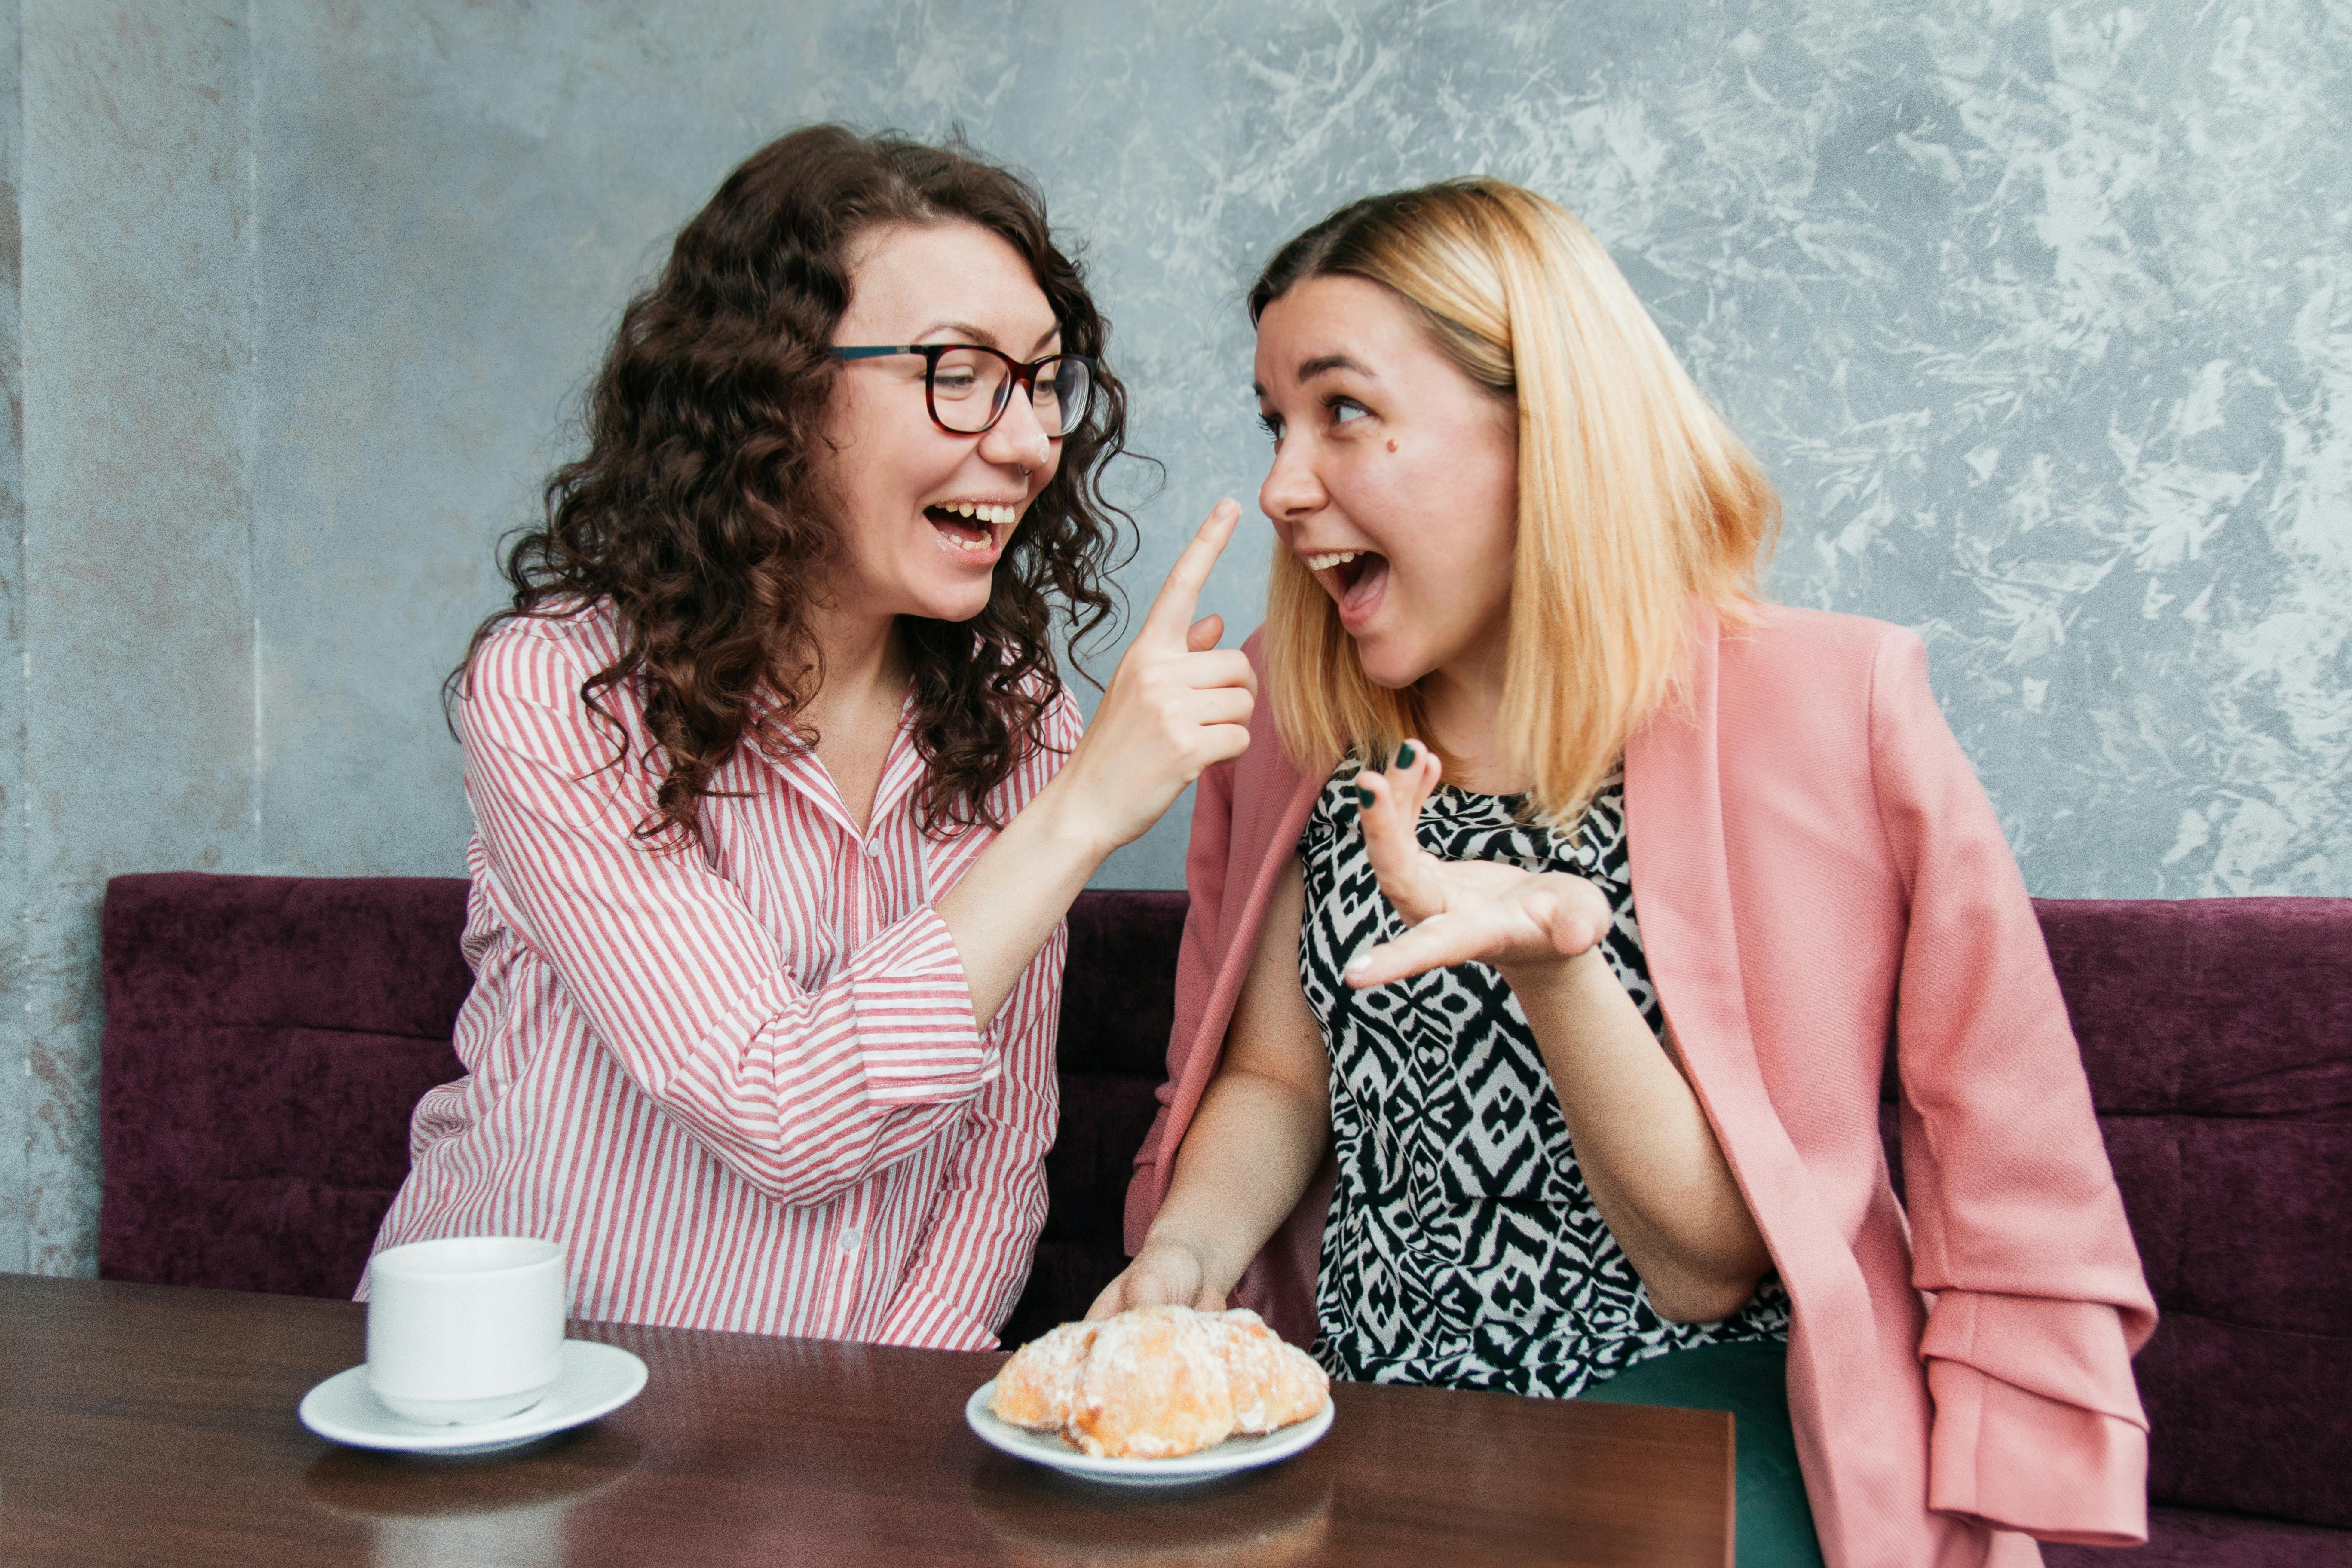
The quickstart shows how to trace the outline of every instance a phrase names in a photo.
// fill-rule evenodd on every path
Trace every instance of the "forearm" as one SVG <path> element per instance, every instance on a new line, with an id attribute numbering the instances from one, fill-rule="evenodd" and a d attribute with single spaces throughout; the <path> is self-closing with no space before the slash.
<path id="1" fill-rule="evenodd" d="M 1113 847 L 1083 826 L 1070 805 L 1066 775 L 1056 775 L 1020 811 L 934 907 L 950 933 L 962 962 L 976 1025 L 985 1032 L 1026 969 Z"/>
<path id="2" fill-rule="evenodd" d="M 1210 1086 L 1178 1155 L 1168 1194 L 1147 1236 L 1147 1245 L 1169 1240 L 1186 1246 L 1202 1260 L 1207 1286 L 1218 1295 L 1228 1295 L 1247 1266 L 1299 1202 L 1328 1147 L 1330 1124 L 1328 1091 L 1318 1096 L 1295 1084 L 1259 1073 L 1228 1068 Z"/>
<path id="3" fill-rule="evenodd" d="M 1685 1321 L 1713 1321 L 1736 1310 L 1769 1264 L 1769 1257 L 1698 1100 L 1596 947 L 1574 959 L 1506 971 L 1552 1076 L 1580 1164 L 1596 1205 L 1663 1315 Z"/>

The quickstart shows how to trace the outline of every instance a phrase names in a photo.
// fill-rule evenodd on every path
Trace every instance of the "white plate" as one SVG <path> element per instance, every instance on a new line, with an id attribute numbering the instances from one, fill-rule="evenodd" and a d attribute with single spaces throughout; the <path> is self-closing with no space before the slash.
<path id="1" fill-rule="evenodd" d="M 648 1373 L 642 1360 L 624 1349 L 594 1342 L 565 1341 L 557 1382 L 538 1403 L 513 1416 L 467 1426 L 428 1426 L 408 1421 L 387 1409 L 367 1387 L 364 1364 L 335 1374 L 310 1391 L 299 1405 L 299 1419 L 313 1433 L 333 1441 L 374 1449 L 451 1455 L 480 1454 L 515 1447 L 597 1418 L 630 1402 L 645 1386 Z"/>
<path id="2" fill-rule="evenodd" d="M 996 1418 L 989 1408 L 996 1385 L 992 1379 L 968 1398 L 965 1413 L 968 1424 L 980 1439 L 1003 1452 L 1087 1479 L 1135 1487 L 1178 1486 L 1205 1481 L 1286 1459 L 1315 1444 L 1330 1427 L 1334 1410 L 1328 1398 L 1317 1415 L 1264 1436 L 1232 1437 L 1214 1447 L 1188 1455 L 1161 1459 L 1095 1458 L 1070 1447 L 1055 1435 L 1032 1432 Z"/>

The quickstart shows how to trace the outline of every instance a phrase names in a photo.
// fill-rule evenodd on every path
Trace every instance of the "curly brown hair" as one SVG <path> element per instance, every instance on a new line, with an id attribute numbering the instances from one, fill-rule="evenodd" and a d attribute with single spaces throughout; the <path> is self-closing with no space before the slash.
<path id="1" fill-rule="evenodd" d="M 659 279 L 631 300 L 584 407 L 588 454 L 555 471 L 544 488 L 544 524 L 517 537 L 502 562 L 513 601 L 480 626 L 445 693 L 455 703 L 483 641 L 505 621 L 607 606 L 616 624 L 618 656 L 580 688 L 589 711 L 621 732 L 604 700 L 624 686 L 637 701 L 654 745 L 645 762 L 659 774 L 655 811 L 635 827 L 639 839 L 675 847 L 692 842 L 711 777 L 746 741 L 779 756 L 814 744 L 816 734 L 796 717 L 824 677 L 809 613 L 826 570 L 845 555 L 835 509 L 819 471 L 822 422 L 837 366 L 827 349 L 852 292 L 846 260 L 855 238 L 879 224 L 971 222 L 1004 239 L 1027 261 L 1071 353 L 1101 359 L 1108 330 L 1075 262 L 1053 243 L 1042 195 L 1023 177 L 980 159 L 959 140 L 942 148 L 822 124 L 792 132 L 752 154 L 680 231 Z M 1122 384 L 1104 368 L 1086 422 L 1063 438 L 1060 469 L 1027 509 L 999 562 L 988 605 L 969 622 L 902 617 L 898 628 L 913 665 L 911 736 L 928 768 L 919 805 L 925 831 L 935 835 L 977 822 L 1001 827 L 989 797 L 1031 748 L 1045 746 L 1045 719 L 1064 690 L 1051 640 L 1057 599 L 1073 645 L 1093 634 L 1113 613 L 1106 576 L 1126 513 L 1102 493 L 1103 468 L 1125 450 L 1126 399 Z"/>

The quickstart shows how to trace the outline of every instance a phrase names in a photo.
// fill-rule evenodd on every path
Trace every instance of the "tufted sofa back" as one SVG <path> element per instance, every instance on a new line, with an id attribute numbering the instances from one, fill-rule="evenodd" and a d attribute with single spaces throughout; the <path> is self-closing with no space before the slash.
<path id="1" fill-rule="evenodd" d="M 2108 1150 L 2164 1320 L 2136 1367 L 2153 1425 L 2151 1496 L 2158 1502 L 2352 1527 L 2352 900 L 2043 902 L 2037 907 L 2085 1059 Z M 340 1297 L 354 1288 L 380 1216 L 406 1172 L 407 1117 L 419 1094 L 459 1072 L 448 1038 L 470 978 L 457 951 L 467 887 L 459 880 L 243 878 L 177 873 L 117 878 L 106 900 L 100 1268 L 107 1278 Z M 1186 900 L 1175 892 L 1087 892 L 1074 908 L 1060 1047 L 1062 1132 L 1047 1165 L 1052 1206 L 1030 1285 L 1005 1332 L 1014 1343 L 1079 1312 L 1120 1264 L 1120 1215 L 1131 1157 L 1151 1121 L 1171 1017 L 1173 971 Z"/>

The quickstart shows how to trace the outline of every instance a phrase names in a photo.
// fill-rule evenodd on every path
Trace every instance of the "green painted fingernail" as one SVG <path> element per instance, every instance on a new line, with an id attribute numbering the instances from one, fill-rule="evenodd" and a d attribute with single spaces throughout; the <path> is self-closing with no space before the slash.
<path id="1" fill-rule="evenodd" d="M 1411 767 L 1416 760 L 1417 754 L 1415 748 L 1409 741 L 1401 746 L 1396 755 L 1395 766 L 1399 768 Z"/>
<path id="2" fill-rule="evenodd" d="M 1355 792 L 1360 807 L 1369 808 L 1374 804 L 1373 792 L 1366 785 L 1360 784 L 1356 787 Z"/>

